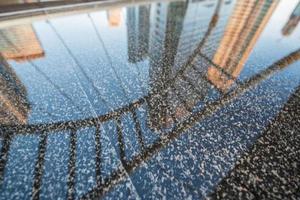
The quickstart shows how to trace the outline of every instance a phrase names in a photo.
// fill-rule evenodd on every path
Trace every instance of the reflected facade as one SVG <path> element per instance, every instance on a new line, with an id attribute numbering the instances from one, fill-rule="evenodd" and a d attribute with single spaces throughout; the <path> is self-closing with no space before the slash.
<path id="1" fill-rule="evenodd" d="M 299 2 L 296 6 L 296 7 L 290 16 L 287 22 L 283 28 L 282 31 L 283 35 L 287 36 L 291 34 L 292 34 L 292 33 L 295 29 L 299 23 L 300 19 L 300 4 Z"/>
<path id="2" fill-rule="evenodd" d="M 217 65 L 221 67 L 221 69 L 211 66 L 208 71 L 208 79 L 220 90 L 225 92 L 231 87 L 237 77 L 238 77 L 256 42 L 275 9 L 278 2 L 276 1 L 263 1 L 259 2 L 239 1 L 236 5 L 224 32 L 222 39 L 212 61 Z M 226 75 L 221 71 L 225 71 L 227 75 Z"/>
<path id="3" fill-rule="evenodd" d="M 40 58 L 44 56 L 44 52 L 42 47 L 35 32 L 33 27 L 30 25 L 20 25 L 20 26 L 3 29 L 0 32 L 1 37 L 0 42 L 0 50 L 5 60 L 13 60 L 21 62 L 33 59 Z"/>

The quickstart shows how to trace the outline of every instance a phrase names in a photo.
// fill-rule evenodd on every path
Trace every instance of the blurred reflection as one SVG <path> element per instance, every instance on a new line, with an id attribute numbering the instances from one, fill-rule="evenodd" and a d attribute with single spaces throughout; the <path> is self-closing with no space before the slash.
<path id="1" fill-rule="evenodd" d="M 282 30 L 282 34 L 286 36 L 290 35 L 294 31 L 298 24 L 300 20 L 300 1 L 296 6 L 296 7 L 290 16 L 288 20 Z"/>
<path id="2" fill-rule="evenodd" d="M 120 25 L 121 21 L 121 9 L 111 9 L 107 11 L 107 16 L 109 24 L 112 27 L 116 27 Z"/>
<path id="3" fill-rule="evenodd" d="M 177 47 L 179 43 L 180 35 L 182 31 L 185 13 L 186 13 L 186 2 L 170 2 L 172 3 L 157 4 L 152 8 L 153 14 L 151 17 L 150 42 L 149 52 L 150 62 L 150 84 L 151 92 L 157 94 L 150 99 L 149 110 L 149 120 L 153 128 L 162 128 L 165 126 L 169 127 L 171 120 L 168 116 L 170 116 L 170 105 L 172 96 L 167 89 L 167 81 L 172 78 L 172 72 L 175 62 L 175 58 L 177 51 Z"/>
<path id="4" fill-rule="evenodd" d="M 144 6 L 136 6 L 127 8 L 127 22 L 128 52 L 128 61 L 132 63 L 135 63 L 141 61 L 147 57 L 148 55 L 149 44 L 150 22 L 150 8 L 149 4 Z"/>
<path id="5" fill-rule="evenodd" d="M 13 70 L 9 65 L 5 59 L 0 55 L 0 105 L 1 103 L 0 110 L 0 120 L 1 124 L 11 125 L 14 124 L 26 124 L 30 108 L 28 103 L 27 96 L 26 88 L 21 82 Z"/>
<path id="6" fill-rule="evenodd" d="M 75 20 L 71 16 L 65 24 L 57 20 L 42 22 L 40 31 L 52 40 L 48 43 L 49 54 L 45 54 L 42 46 L 32 25 L 23 25 L 0 30 L 1 37 L 0 41 L 1 53 L 0 101 L 1 105 L 0 116 L 0 135 L 3 139 L 0 163 L 0 182 L 5 182 L 5 171 L 10 153 L 11 145 L 22 133 L 36 137 L 35 154 L 31 154 L 35 164 L 31 169 L 29 193 L 34 200 L 48 192 L 46 186 L 54 184 L 47 182 L 46 169 L 55 171 L 56 167 L 46 162 L 47 155 L 57 155 L 50 147 L 52 137 L 59 137 L 58 142 L 67 141 L 60 147 L 68 150 L 59 150 L 59 159 L 69 161 L 60 163 L 66 166 L 62 182 L 65 197 L 72 199 L 82 197 L 87 199 L 104 196 L 111 188 L 130 177 L 132 173 L 149 159 L 193 127 L 212 116 L 275 73 L 283 70 L 300 58 L 299 49 L 282 57 L 245 81 L 239 83 L 238 78 L 253 48 L 278 4 L 278 1 L 196 1 L 164 2 L 133 6 L 122 9 L 111 8 L 101 17 L 103 13 L 92 15 L 75 16 Z M 54 103 L 45 112 L 36 114 L 39 124 L 27 123 L 30 107 L 27 99 L 31 97 L 7 61 L 27 61 L 25 66 L 17 62 L 17 69 L 40 75 L 37 79 L 38 84 L 50 84 L 49 91 L 37 90 L 36 97 L 42 104 L 49 98 L 47 102 Z M 34 62 L 36 58 L 48 59 L 50 54 L 60 62 L 56 63 L 50 59 L 51 64 L 63 64 L 65 68 L 56 68 L 52 71 L 37 65 L 44 62 Z M 88 178 L 82 178 L 92 187 L 79 190 L 75 187 L 85 187 L 78 177 L 88 171 L 79 167 L 84 162 L 92 171 Z M 134 98 L 130 98 L 128 90 L 132 86 L 138 85 L 139 91 L 133 90 Z M 102 25 L 95 20 L 99 16 L 99 22 L 108 21 L 108 30 L 102 31 Z M 136 80 L 145 81 L 148 87 L 143 90 Z M 70 24 L 79 29 L 79 34 L 65 26 Z M 220 118 L 216 117 L 215 124 L 228 125 Z M 71 24 L 77 20 L 81 20 L 83 28 Z M 55 120 L 54 111 L 61 115 L 64 120 Z M 49 114 L 51 120 L 44 120 L 43 115 Z M 55 92 L 48 96 L 42 92 L 48 93 L 52 88 Z M 85 147 L 92 148 L 85 156 Z M 81 47 L 86 44 L 91 45 L 82 51 Z M 121 19 L 126 10 L 126 22 Z M 122 23 L 126 23 L 126 31 L 122 29 Z M 78 117 L 81 110 L 86 116 Z M 86 28 L 87 37 L 81 35 Z M 111 32 L 110 26 L 119 32 Z M 54 102 L 61 106 L 56 110 Z M 291 17 L 296 15 L 297 6 Z M 111 51 L 110 46 L 118 47 Z M 60 45 L 52 46 L 52 42 Z M 117 103 L 111 104 L 115 98 Z M 93 62 L 95 57 L 100 60 Z M 170 172 L 163 172 L 169 176 Z"/>
<path id="7" fill-rule="evenodd" d="M 5 60 L 13 60 L 21 62 L 33 59 L 40 58 L 44 56 L 44 51 L 35 32 L 33 27 L 30 25 L 21 25 L 13 27 L 2 29 L 0 31 L 0 50 Z"/>
<path id="8" fill-rule="evenodd" d="M 258 1 L 260 2 L 252 1 L 242 0 L 238 1 L 229 20 L 218 48 L 215 54 L 212 62 L 221 67 L 220 70 L 213 66 L 208 69 L 208 79 L 219 89 L 223 92 L 226 92 L 231 86 L 239 75 L 243 68 L 244 64 L 248 58 L 256 42 L 267 23 L 278 3 L 278 1 Z"/>

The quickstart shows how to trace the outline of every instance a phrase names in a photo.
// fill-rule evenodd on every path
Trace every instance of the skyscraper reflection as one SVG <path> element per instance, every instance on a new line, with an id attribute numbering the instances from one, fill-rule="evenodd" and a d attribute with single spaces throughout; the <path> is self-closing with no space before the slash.
<path id="1" fill-rule="evenodd" d="M 290 16 L 288 20 L 282 30 L 282 34 L 286 36 L 290 35 L 295 29 L 299 23 L 300 19 L 300 1 L 296 6 L 294 10 Z"/>
<path id="2" fill-rule="evenodd" d="M 193 158 L 187 165 L 174 168 L 177 155 L 181 156 L 184 151 L 191 152 L 192 149 L 169 148 L 168 145 L 176 140 L 188 147 L 202 148 L 208 158 L 215 149 L 210 147 L 221 144 L 222 153 L 216 156 L 226 156 L 230 154 L 230 159 L 235 160 L 240 154 L 231 148 L 233 142 L 240 146 L 240 139 L 249 142 L 249 136 L 235 139 L 236 134 L 223 135 L 231 127 L 233 133 L 239 133 L 250 118 L 244 118 L 240 103 L 249 102 L 241 96 L 252 89 L 273 74 L 296 62 L 300 57 L 300 49 L 288 55 L 241 83 L 239 81 L 237 87 L 224 94 L 235 81 L 277 3 L 271 1 L 256 1 L 256 4 L 249 1 L 207 1 L 149 3 L 149 5 L 135 5 L 135 7 L 127 7 L 127 30 L 125 30 L 121 18 L 121 10 L 86 17 L 85 15 L 39 23 L 39 33 L 52 35 L 48 46 L 48 37 L 41 37 L 49 56 L 34 63 L 31 59 L 38 58 L 38 51 L 42 48 L 37 43 L 37 37 L 27 37 L 35 47 L 31 49 L 24 44 L 22 38 L 19 40 L 13 38 L 15 30 L 2 32 L 3 44 L 7 45 L 0 51 L 7 52 L 5 58 L 1 57 L 0 68 L 0 121 L 7 126 L 0 126 L 0 133 L 6 136 L 1 149 L 0 183 L 3 182 L 10 187 L 15 184 L 14 189 L 17 194 L 23 195 L 19 183 L 23 184 L 22 180 L 13 178 L 18 175 L 18 165 L 33 164 L 25 167 L 30 173 L 24 177 L 30 181 L 27 193 L 34 199 L 50 196 L 61 191 L 61 197 L 91 199 L 104 197 L 109 191 L 116 192 L 116 187 L 129 177 L 139 189 L 149 190 L 148 182 L 153 183 L 152 174 L 161 176 L 160 171 L 168 173 L 166 180 L 158 183 L 158 189 L 164 184 L 167 185 L 180 176 L 173 175 L 182 169 L 184 170 L 191 166 L 198 170 L 200 165 L 204 178 L 216 172 L 216 179 L 220 170 L 212 167 L 217 165 L 204 160 L 208 167 L 201 167 L 202 158 Z M 139 83 L 133 80 L 137 77 L 127 75 L 135 72 L 128 66 L 139 63 L 143 80 L 150 87 L 139 93 L 135 88 L 127 92 L 136 94 L 133 98 L 117 100 L 122 103 L 114 105 L 109 110 L 102 113 L 95 112 L 95 108 L 102 112 L 101 100 L 105 91 L 108 104 L 114 98 L 126 94 L 128 87 Z M 37 110 L 39 105 L 42 111 L 36 114 L 36 122 L 30 118 L 31 122 L 25 125 L 28 117 L 29 109 L 26 90 L 13 69 L 15 69 L 30 91 L 30 100 Z M 13 147 L 16 140 L 20 143 L 19 138 L 36 142 L 23 145 L 33 153 L 27 153 L 26 150 L 19 154 L 19 148 Z M 107 30 L 98 27 L 93 18 L 102 16 L 101 21 L 108 20 L 111 26 L 120 26 L 117 28 L 106 27 Z M 204 135 L 209 141 L 203 141 L 201 138 L 180 138 L 189 131 L 195 135 Z M 85 22 L 90 19 L 93 26 L 81 26 L 78 33 L 77 21 L 79 19 Z M 167 154 L 160 154 L 164 158 L 155 160 L 159 165 L 147 161 L 155 157 L 158 152 L 168 151 Z M 15 61 L 29 60 L 28 64 L 11 62 L 14 68 L 10 67 L 6 59 Z M 104 54 L 109 62 L 104 59 L 92 60 L 100 54 Z M 240 114 L 232 123 L 231 117 L 237 116 L 230 113 L 237 111 Z M 261 101 L 252 101 L 254 111 Z M 190 173 L 187 173 L 187 179 L 178 179 L 182 182 L 190 181 Z M 0 193 L 12 194 L 4 186 Z M 120 73 L 116 79 L 109 79 L 110 75 Z M 75 115 L 82 109 L 86 115 Z M 127 32 L 127 40 L 119 35 Z M 51 117 L 44 121 L 42 113 Z M 91 40 L 98 33 L 98 42 Z M 143 181 L 134 177 L 136 171 Z M 140 171 L 142 165 L 151 166 Z M 45 111 L 43 104 L 52 108 Z M 111 68 L 113 72 L 105 71 L 105 67 Z M 14 173 L 4 173 L 4 170 L 11 170 Z M 120 90 L 110 86 L 121 86 Z M 79 33 L 87 33 L 85 38 Z M 214 125 L 222 128 L 214 130 Z M 29 137 L 18 136 L 25 133 Z M 202 179 L 198 181 L 206 187 Z M 251 121 L 257 127 L 263 127 Z M 147 198 L 140 190 L 141 196 Z M 22 160 L 24 152 L 27 156 Z M 231 169 L 231 163 L 226 166 Z M 223 164 L 224 157 L 220 157 Z M 220 140 L 221 137 L 229 140 Z M 199 171 L 192 172 L 197 175 Z M 64 104 L 67 100 L 70 104 Z M 51 186 L 57 184 L 54 189 Z"/>
<path id="3" fill-rule="evenodd" d="M 122 13 L 120 12 L 122 12 L 120 8 L 114 8 L 116 9 L 111 9 L 107 11 L 107 15 L 109 26 L 114 27 L 116 27 L 120 25 L 122 16 L 121 15 Z"/>
<path id="4" fill-rule="evenodd" d="M 127 8 L 127 19 L 128 49 L 128 61 L 132 63 L 135 63 L 140 61 L 144 59 L 148 54 L 149 44 L 150 12 L 150 5 L 144 5 L 140 6 L 136 6 Z"/>
<path id="5" fill-rule="evenodd" d="M 217 19 L 220 11 L 221 1 L 213 3 L 206 1 L 189 1 L 186 3 L 180 2 L 165 4 L 158 4 L 151 11 L 151 20 L 150 49 L 149 53 L 150 61 L 150 82 L 151 92 L 156 94 L 151 99 L 153 105 L 149 104 L 149 121 L 153 129 L 162 129 L 169 128 L 177 122 L 182 120 L 192 113 L 193 109 L 198 102 L 206 97 L 211 86 L 210 82 L 206 78 L 208 63 L 201 55 L 204 51 L 208 56 L 216 51 L 218 42 L 220 41 L 223 35 L 221 31 L 224 29 L 226 20 L 222 20 L 217 24 Z M 221 19 L 227 19 L 227 14 L 224 14 Z M 202 17 L 209 16 L 210 20 Z M 205 14 L 199 16 L 200 11 Z M 230 6 L 230 1 L 225 4 Z"/>
<path id="6" fill-rule="evenodd" d="M 218 70 L 215 66 L 211 66 L 208 71 L 208 78 L 212 83 L 214 85 L 223 92 L 227 91 L 234 82 L 234 80 L 238 77 L 256 42 L 267 23 L 278 3 L 278 1 L 253 1 L 241 0 L 236 3 L 234 10 L 228 22 L 221 42 L 213 58 L 213 63 L 222 68 Z M 228 74 L 226 76 L 222 70 L 223 70 Z"/>
<path id="7" fill-rule="evenodd" d="M 212 86 L 216 86 L 220 91 L 224 92 L 232 85 L 239 74 L 255 43 L 277 4 L 277 1 L 262 1 L 258 3 L 243 1 L 235 2 L 233 13 L 231 11 L 234 2 L 228 1 L 219 3 L 207 1 L 189 1 L 185 2 L 170 2 L 154 3 L 150 5 L 141 5 L 127 8 L 127 22 L 128 62 L 135 63 L 149 58 L 149 78 L 150 94 L 154 92 L 149 105 L 149 121 L 152 127 L 159 129 L 170 128 L 173 124 L 189 115 L 198 102 L 204 99 Z M 24 25 L 1 30 L 1 49 L 4 59 L 19 61 L 34 59 L 44 56 L 44 52 L 32 26 Z M 117 8 L 106 11 L 110 26 L 118 26 L 121 22 L 121 9 Z M 224 9 L 227 13 L 221 13 L 221 6 L 232 6 Z M 203 16 L 210 16 L 211 20 L 204 19 Z M 247 13 L 242 17 L 238 16 L 242 13 Z M 198 12 L 205 13 L 199 16 Z"/>
<path id="8" fill-rule="evenodd" d="M 32 25 L 19 25 L 17 26 L 5 28 L 0 30 L 0 50 L 5 60 L 12 60 L 20 62 L 38 58 L 44 57 L 44 51 Z"/>
<path id="9" fill-rule="evenodd" d="M 179 41 L 183 26 L 184 17 L 186 12 L 186 2 L 172 2 L 170 3 L 156 3 L 151 9 L 151 19 L 149 52 L 150 66 L 150 72 L 149 70 L 151 92 L 159 94 L 153 97 L 149 106 L 149 122 L 153 128 L 159 128 L 169 127 L 173 121 L 170 117 L 172 112 L 170 103 L 174 103 L 170 99 L 173 95 L 166 89 L 166 83 L 172 76 L 172 69 L 175 63 L 175 58 Z"/>

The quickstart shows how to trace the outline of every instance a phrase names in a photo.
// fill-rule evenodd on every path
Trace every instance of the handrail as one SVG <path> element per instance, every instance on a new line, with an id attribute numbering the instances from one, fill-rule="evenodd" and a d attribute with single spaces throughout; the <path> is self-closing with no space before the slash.
<path id="1" fill-rule="evenodd" d="M 66 3 L 66 1 L 50 2 L 42 2 L 31 4 L 33 3 L 18 5 L 0 6 L 0 28 L 12 26 L 22 24 L 32 23 L 37 20 L 43 20 L 52 18 L 56 17 L 65 16 L 76 14 L 88 13 L 98 11 L 116 8 L 120 8 L 125 6 L 151 4 L 151 3 L 160 2 L 185 1 L 183 0 L 77 0 Z"/>

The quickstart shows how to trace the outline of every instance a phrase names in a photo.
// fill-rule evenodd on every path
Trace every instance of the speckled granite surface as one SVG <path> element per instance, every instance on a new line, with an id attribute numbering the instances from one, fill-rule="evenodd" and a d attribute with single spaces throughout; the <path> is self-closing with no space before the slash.
<path id="1" fill-rule="evenodd" d="M 29 6 L 13 13 L 0 13 L 0 199 L 203 199 L 207 198 L 232 199 L 282 199 L 299 198 L 299 127 L 300 43 L 299 12 L 300 4 L 298 0 L 280 1 L 217 0 L 191 1 L 138 1 L 81 2 L 73 6 L 69 1 L 67 6 L 59 3 L 34 3 L 35 9 Z"/>
<path id="2" fill-rule="evenodd" d="M 247 153 L 240 159 L 238 161 L 232 171 L 221 182 L 217 187 L 215 192 L 209 196 L 212 199 L 300 199 L 300 189 L 299 185 L 300 179 L 300 137 L 299 133 L 300 127 L 300 89 L 298 89 L 291 97 L 277 117 L 272 121 L 263 135 L 258 139 Z"/>

